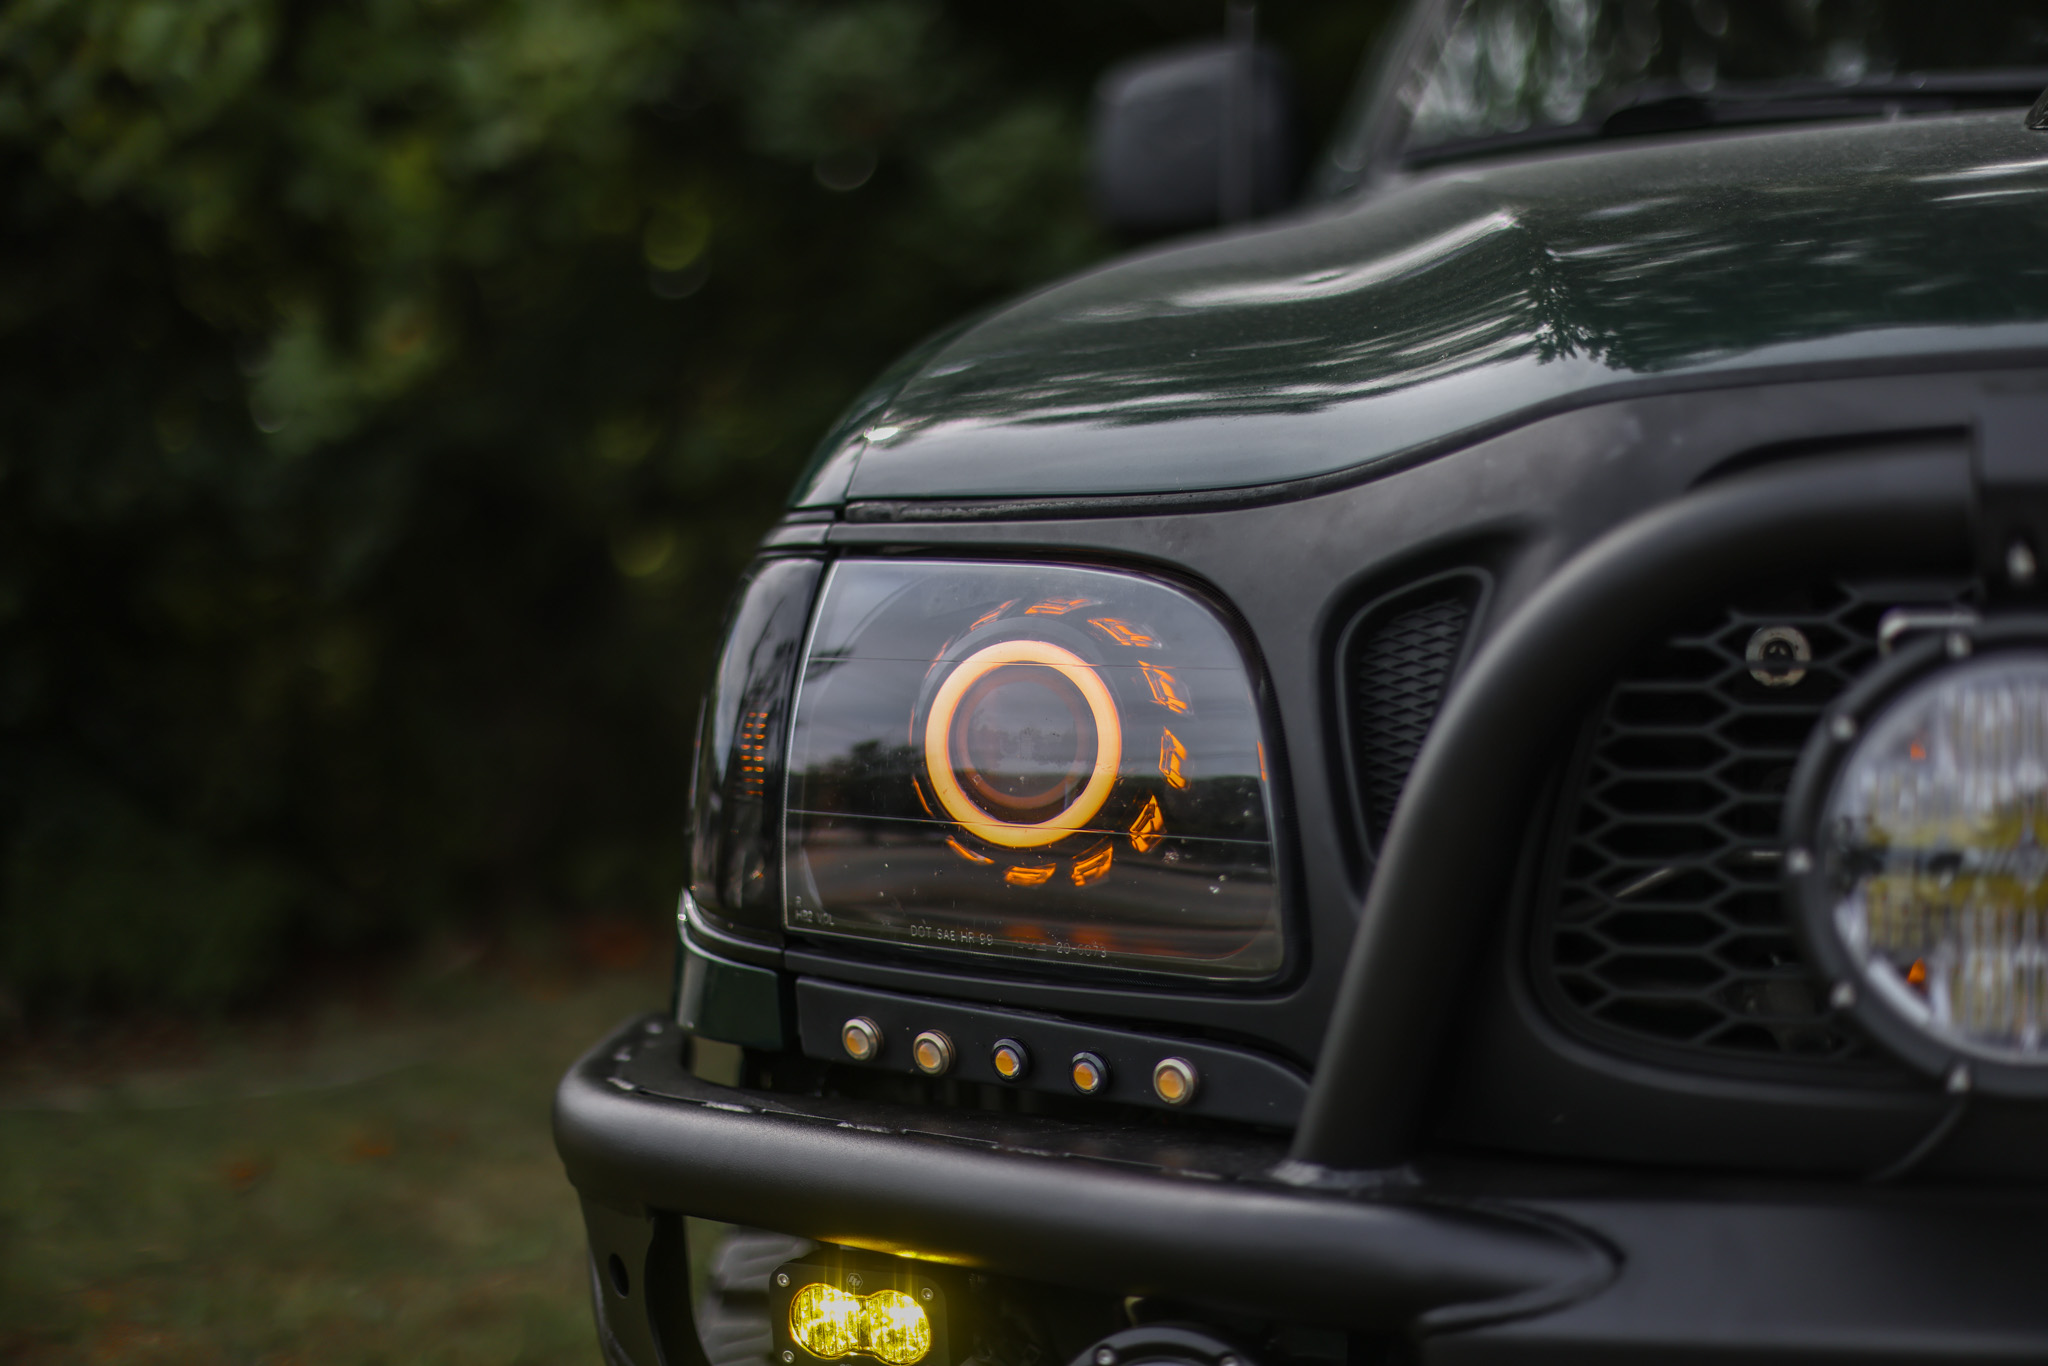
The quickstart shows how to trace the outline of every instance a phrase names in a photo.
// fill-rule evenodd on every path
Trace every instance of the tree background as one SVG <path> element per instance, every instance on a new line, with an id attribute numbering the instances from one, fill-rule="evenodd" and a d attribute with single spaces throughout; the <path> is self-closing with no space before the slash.
<path id="1" fill-rule="evenodd" d="M 0 25 L 0 801 L 0 1015 L 61 1018 L 115 1006 L 205 1012 L 275 993 L 313 969 L 373 961 L 433 934 L 596 913 L 663 918 L 682 879 L 682 821 L 697 705 L 729 587 L 817 438 L 852 395 L 899 351 L 953 317 L 1110 253 L 1085 201 L 1085 121 L 1092 82 L 1109 63 L 1152 46 L 1221 32 L 1221 3 L 1129 0 L 13 0 Z M 1273 0 L 1260 24 L 1295 62 L 1311 137 L 1329 127 L 1385 6 Z"/>

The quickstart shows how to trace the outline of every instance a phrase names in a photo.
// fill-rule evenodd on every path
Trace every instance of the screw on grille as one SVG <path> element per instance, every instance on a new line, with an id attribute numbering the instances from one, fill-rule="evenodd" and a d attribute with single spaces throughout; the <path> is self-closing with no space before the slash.
<path id="1" fill-rule="evenodd" d="M 1878 658 L 1878 623 L 1888 610 L 1905 604 L 1916 614 L 1956 610 L 1968 584 L 1808 585 L 1750 595 L 1675 624 L 1617 682 L 1590 727 L 1582 780 L 1562 797 L 1563 844 L 1539 901 L 1532 950 L 1554 1012 L 1590 1037 L 1675 1058 L 1726 1058 L 1877 1065 L 1828 1009 L 1827 985 L 1816 981 L 1781 906 L 1781 874 L 1799 872 L 1778 845 L 1784 795 L 1804 744 L 1836 696 Z M 1785 643 L 1801 677 L 1790 687 L 1781 663 L 1761 669 L 1753 651 L 1775 639 Z"/>
<path id="2" fill-rule="evenodd" d="M 1745 658 L 1750 667 L 1750 676 L 1757 682 L 1771 688 L 1788 688 L 1798 685 L 1806 676 L 1806 666 L 1812 659 L 1811 643 L 1798 628 L 1786 625 L 1761 627 L 1752 634 L 1745 649 Z"/>

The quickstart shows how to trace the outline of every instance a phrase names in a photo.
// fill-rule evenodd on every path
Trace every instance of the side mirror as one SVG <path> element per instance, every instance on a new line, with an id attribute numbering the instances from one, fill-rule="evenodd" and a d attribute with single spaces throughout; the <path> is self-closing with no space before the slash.
<path id="1" fill-rule="evenodd" d="M 1293 84 L 1285 60 L 1270 47 L 1238 40 L 1184 47 L 1133 59 L 1108 70 L 1096 86 L 1092 129 L 1093 193 L 1098 214 L 1112 227 L 1132 235 L 1147 236 L 1247 220 L 1279 208 L 1291 199 L 1296 172 Z"/>

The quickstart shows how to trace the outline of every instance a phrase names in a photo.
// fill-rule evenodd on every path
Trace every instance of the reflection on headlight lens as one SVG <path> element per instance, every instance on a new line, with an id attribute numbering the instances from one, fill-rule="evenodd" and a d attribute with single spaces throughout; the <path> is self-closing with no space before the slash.
<path id="1" fill-rule="evenodd" d="M 854 560 L 836 565 L 823 592 L 801 680 L 790 750 L 785 926 L 795 932 L 876 939 L 963 952 L 1241 980 L 1272 976 L 1283 960 L 1258 709 L 1238 646 L 1215 612 L 1182 591 L 1140 576 L 1066 567 Z"/>

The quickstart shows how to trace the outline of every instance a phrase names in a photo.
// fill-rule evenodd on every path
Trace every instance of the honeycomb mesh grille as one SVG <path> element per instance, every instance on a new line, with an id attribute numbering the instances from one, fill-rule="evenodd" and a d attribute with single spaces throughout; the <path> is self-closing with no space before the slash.
<path id="1" fill-rule="evenodd" d="M 1353 717 L 1354 761 L 1367 835 L 1372 849 L 1379 849 L 1417 754 L 1435 718 L 1459 656 L 1471 614 L 1472 583 L 1460 580 L 1418 593 L 1372 613 L 1355 634 L 1349 664 Z"/>
<path id="2" fill-rule="evenodd" d="M 1581 779 L 1565 797 L 1562 847 L 1538 904 L 1534 948 L 1539 982 L 1566 1019 L 1596 1037 L 1690 1055 L 1827 1064 L 1867 1061 L 1854 1037 L 1833 1021 L 1783 912 L 1778 891 L 1780 811 L 1796 760 L 1825 705 L 1876 659 L 1879 620 L 1893 606 L 1954 606 L 1966 585 L 1823 585 L 1749 595 L 1681 625 L 1618 681 L 1590 728 Z M 1797 683 L 1769 687 L 1755 677 L 1746 654 L 1753 637 L 1787 627 L 1805 639 L 1812 655 Z"/>

